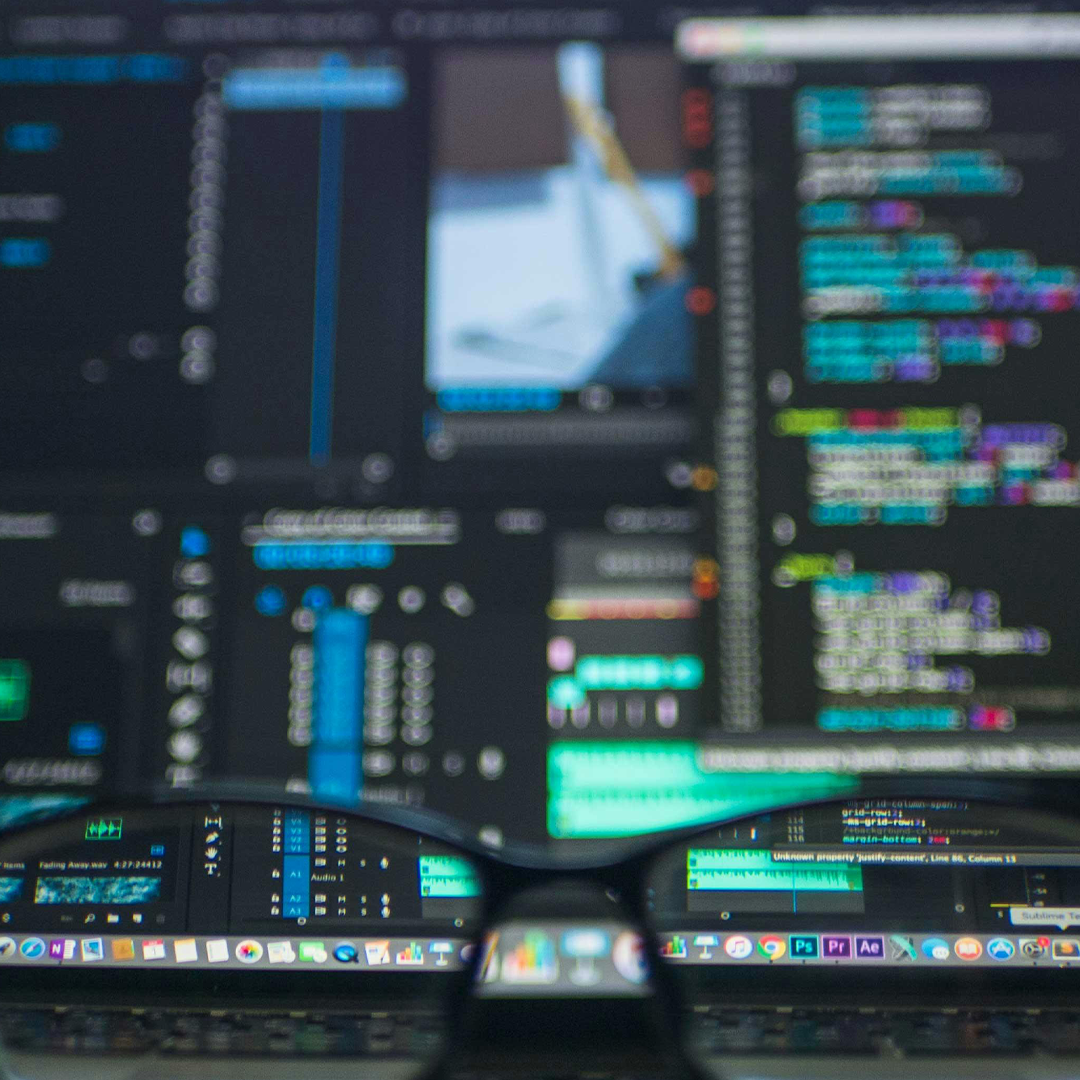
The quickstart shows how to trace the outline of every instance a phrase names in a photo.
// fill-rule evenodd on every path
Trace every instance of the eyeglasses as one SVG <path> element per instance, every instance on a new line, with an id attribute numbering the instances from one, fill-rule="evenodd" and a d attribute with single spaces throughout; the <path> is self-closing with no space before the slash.
<path id="1" fill-rule="evenodd" d="M 0 992 L 8 1048 L 26 1046 L 27 1002 L 42 1001 L 95 1012 L 99 1030 L 159 1009 L 202 1032 L 233 1017 L 270 1032 L 259 1046 L 277 1045 L 307 1053 L 304 1076 L 355 1059 L 358 1076 L 379 1056 L 400 1075 L 701 1076 L 693 1017 L 725 994 L 800 994 L 820 1002 L 853 990 L 986 980 L 1054 989 L 1080 983 L 1080 943 L 1068 935 L 1080 909 L 1080 822 L 1059 791 L 952 781 L 948 785 L 867 783 L 849 800 L 805 804 L 642 838 L 553 853 L 523 846 L 485 847 L 466 827 L 421 811 L 377 806 L 346 810 L 246 784 L 98 801 L 10 829 L 0 840 Z M 222 1053 L 245 1046 L 232 1028 L 218 1032 Z M 18 1062 L 22 1075 L 34 1076 L 33 1047 Z M 1019 953 L 1028 938 L 1036 940 L 1034 955 Z M 61 1045 L 62 1020 L 49 1020 Z M 307 1043 L 295 1042 L 301 1018 Z"/>

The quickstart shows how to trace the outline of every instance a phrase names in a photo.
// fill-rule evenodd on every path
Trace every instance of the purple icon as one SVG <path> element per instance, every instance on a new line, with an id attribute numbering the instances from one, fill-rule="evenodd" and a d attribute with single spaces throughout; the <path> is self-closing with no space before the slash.
<path id="1" fill-rule="evenodd" d="M 828 959 L 851 958 L 851 938 L 847 936 L 823 935 L 821 939 L 822 945 L 822 957 Z"/>
<path id="2" fill-rule="evenodd" d="M 61 939 L 52 939 L 49 944 L 49 957 L 52 959 L 64 959 L 64 941 Z"/>
<path id="3" fill-rule="evenodd" d="M 861 959 L 882 959 L 884 955 L 884 942 L 882 937 L 870 937 L 856 936 L 854 940 L 855 944 L 855 957 Z"/>

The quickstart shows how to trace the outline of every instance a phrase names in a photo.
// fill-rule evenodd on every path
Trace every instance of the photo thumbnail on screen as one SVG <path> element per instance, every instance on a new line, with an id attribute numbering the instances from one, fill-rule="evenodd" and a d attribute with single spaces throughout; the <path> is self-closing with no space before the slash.
<path id="1" fill-rule="evenodd" d="M 694 235 L 695 203 L 683 180 L 678 114 L 679 67 L 670 50 L 655 46 L 604 47 L 571 41 L 554 48 L 453 49 L 441 55 L 435 77 L 434 155 L 428 229 L 427 386 L 436 393 L 484 389 L 549 391 L 555 407 L 559 393 L 598 383 L 619 390 L 687 388 L 694 384 L 692 321 L 684 302 L 690 274 L 685 253 Z"/>

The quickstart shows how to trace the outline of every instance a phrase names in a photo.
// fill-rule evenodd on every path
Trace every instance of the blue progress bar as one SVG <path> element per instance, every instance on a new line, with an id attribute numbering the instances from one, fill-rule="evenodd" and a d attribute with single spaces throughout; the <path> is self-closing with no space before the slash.
<path id="1" fill-rule="evenodd" d="M 327 464 L 331 451 L 334 369 L 336 341 L 343 173 L 344 113 L 341 109 L 324 109 L 321 115 L 319 153 L 319 170 L 316 239 L 316 260 L 309 457 L 314 465 Z"/>
<path id="2" fill-rule="evenodd" d="M 348 806 L 356 803 L 362 780 L 361 760 L 368 619 L 350 610 L 336 608 L 322 612 L 318 617 L 314 633 L 315 663 L 315 685 L 312 742 L 309 749 L 309 781 L 313 796 Z"/>

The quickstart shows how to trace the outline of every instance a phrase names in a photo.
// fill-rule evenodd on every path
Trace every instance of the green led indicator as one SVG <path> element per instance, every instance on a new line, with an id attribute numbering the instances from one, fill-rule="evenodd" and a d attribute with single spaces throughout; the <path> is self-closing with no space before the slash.
<path id="1" fill-rule="evenodd" d="M 122 818 L 115 818 L 107 819 L 102 818 L 95 820 L 91 819 L 87 823 L 85 833 L 85 839 L 89 841 L 99 841 L 120 840 L 122 836 Z"/>
<path id="2" fill-rule="evenodd" d="M 548 690 L 548 699 L 551 704 L 559 708 L 568 709 L 578 708 L 585 703 L 585 692 L 578 682 L 571 676 L 560 676 L 549 681 Z"/>
<path id="3" fill-rule="evenodd" d="M 0 721 L 21 721 L 26 717 L 28 709 L 30 682 L 30 666 L 22 660 L 0 660 Z"/>

